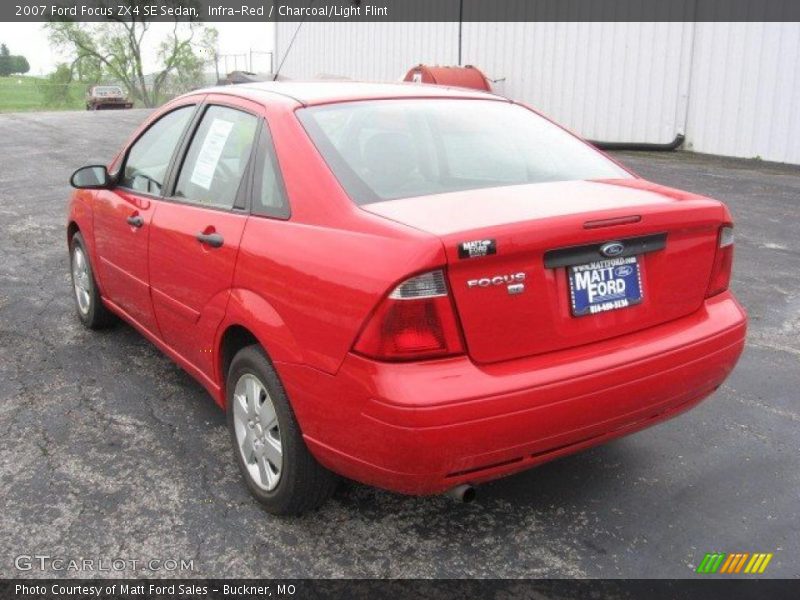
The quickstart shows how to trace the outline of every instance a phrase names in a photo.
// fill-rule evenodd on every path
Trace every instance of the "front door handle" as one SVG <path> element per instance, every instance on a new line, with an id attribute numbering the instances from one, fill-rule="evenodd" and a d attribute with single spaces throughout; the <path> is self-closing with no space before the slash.
<path id="1" fill-rule="evenodd" d="M 223 236 L 217 233 L 200 233 L 196 235 L 196 239 L 202 243 L 212 247 L 217 248 L 222 246 L 224 242 Z"/>
<path id="2" fill-rule="evenodd" d="M 142 216 L 136 215 L 130 216 L 126 219 L 128 224 L 134 227 L 139 228 L 143 226 L 144 220 Z"/>

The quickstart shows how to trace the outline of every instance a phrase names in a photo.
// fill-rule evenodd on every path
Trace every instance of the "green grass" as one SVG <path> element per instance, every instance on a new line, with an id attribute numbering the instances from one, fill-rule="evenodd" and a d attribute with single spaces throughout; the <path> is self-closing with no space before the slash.
<path id="1" fill-rule="evenodd" d="M 81 110 L 85 108 L 85 98 L 86 84 L 72 83 L 54 90 L 46 79 L 26 76 L 10 76 L 8 77 L 0 77 L 0 113 L 7 112 L 60 110 Z"/>

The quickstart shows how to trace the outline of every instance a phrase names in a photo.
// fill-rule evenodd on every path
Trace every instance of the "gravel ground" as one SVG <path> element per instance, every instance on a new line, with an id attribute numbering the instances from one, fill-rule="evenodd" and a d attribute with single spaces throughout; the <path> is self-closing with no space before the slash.
<path id="1" fill-rule="evenodd" d="M 193 570 L 180 573 L 127 569 L 120 576 L 170 575 L 226 577 L 687 577 L 707 551 L 776 553 L 765 576 L 800 576 L 800 412 L 800 287 L 798 219 L 800 215 L 800 168 L 687 154 L 621 153 L 618 158 L 651 180 L 718 197 L 730 205 L 738 224 L 734 289 L 752 317 L 748 344 L 737 370 L 716 394 L 696 409 L 669 422 L 612 443 L 482 487 L 474 504 L 460 506 L 443 497 L 408 498 L 348 482 L 322 510 L 298 519 L 275 518 L 263 512 L 243 487 L 231 457 L 223 414 L 196 382 L 125 324 L 99 334 L 83 330 L 73 312 L 64 229 L 69 172 L 95 158 L 105 162 L 147 113 L 133 112 L 0 114 L 0 376 L 0 485 L 0 576 L 53 576 L 54 570 L 17 572 L 14 557 L 26 554 L 109 560 L 183 559 L 193 561 Z"/>

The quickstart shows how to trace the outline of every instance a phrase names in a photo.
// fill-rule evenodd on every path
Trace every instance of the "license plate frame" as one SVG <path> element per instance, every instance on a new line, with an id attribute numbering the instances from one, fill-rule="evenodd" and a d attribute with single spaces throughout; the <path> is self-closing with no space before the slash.
<path id="1" fill-rule="evenodd" d="M 641 266 L 638 255 L 634 256 L 606 259 L 580 265 L 568 266 L 567 273 L 569 287 L 571 312 L 574 317 L 583 317 L 626 308 L 640 304 L 643 300 L 643 292 L 641 278 Z"/>

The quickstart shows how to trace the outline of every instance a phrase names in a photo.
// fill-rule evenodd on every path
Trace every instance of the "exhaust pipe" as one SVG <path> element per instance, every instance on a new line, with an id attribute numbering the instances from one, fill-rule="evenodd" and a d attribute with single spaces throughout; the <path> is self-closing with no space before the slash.
<path id="1" fill-rule="evenodd" d="M 476 490 L 471 484 L 462 484 L 453 488 L 446 492 L 448 496 L 460 503 L 470 503 L 476 498 Z"/>

